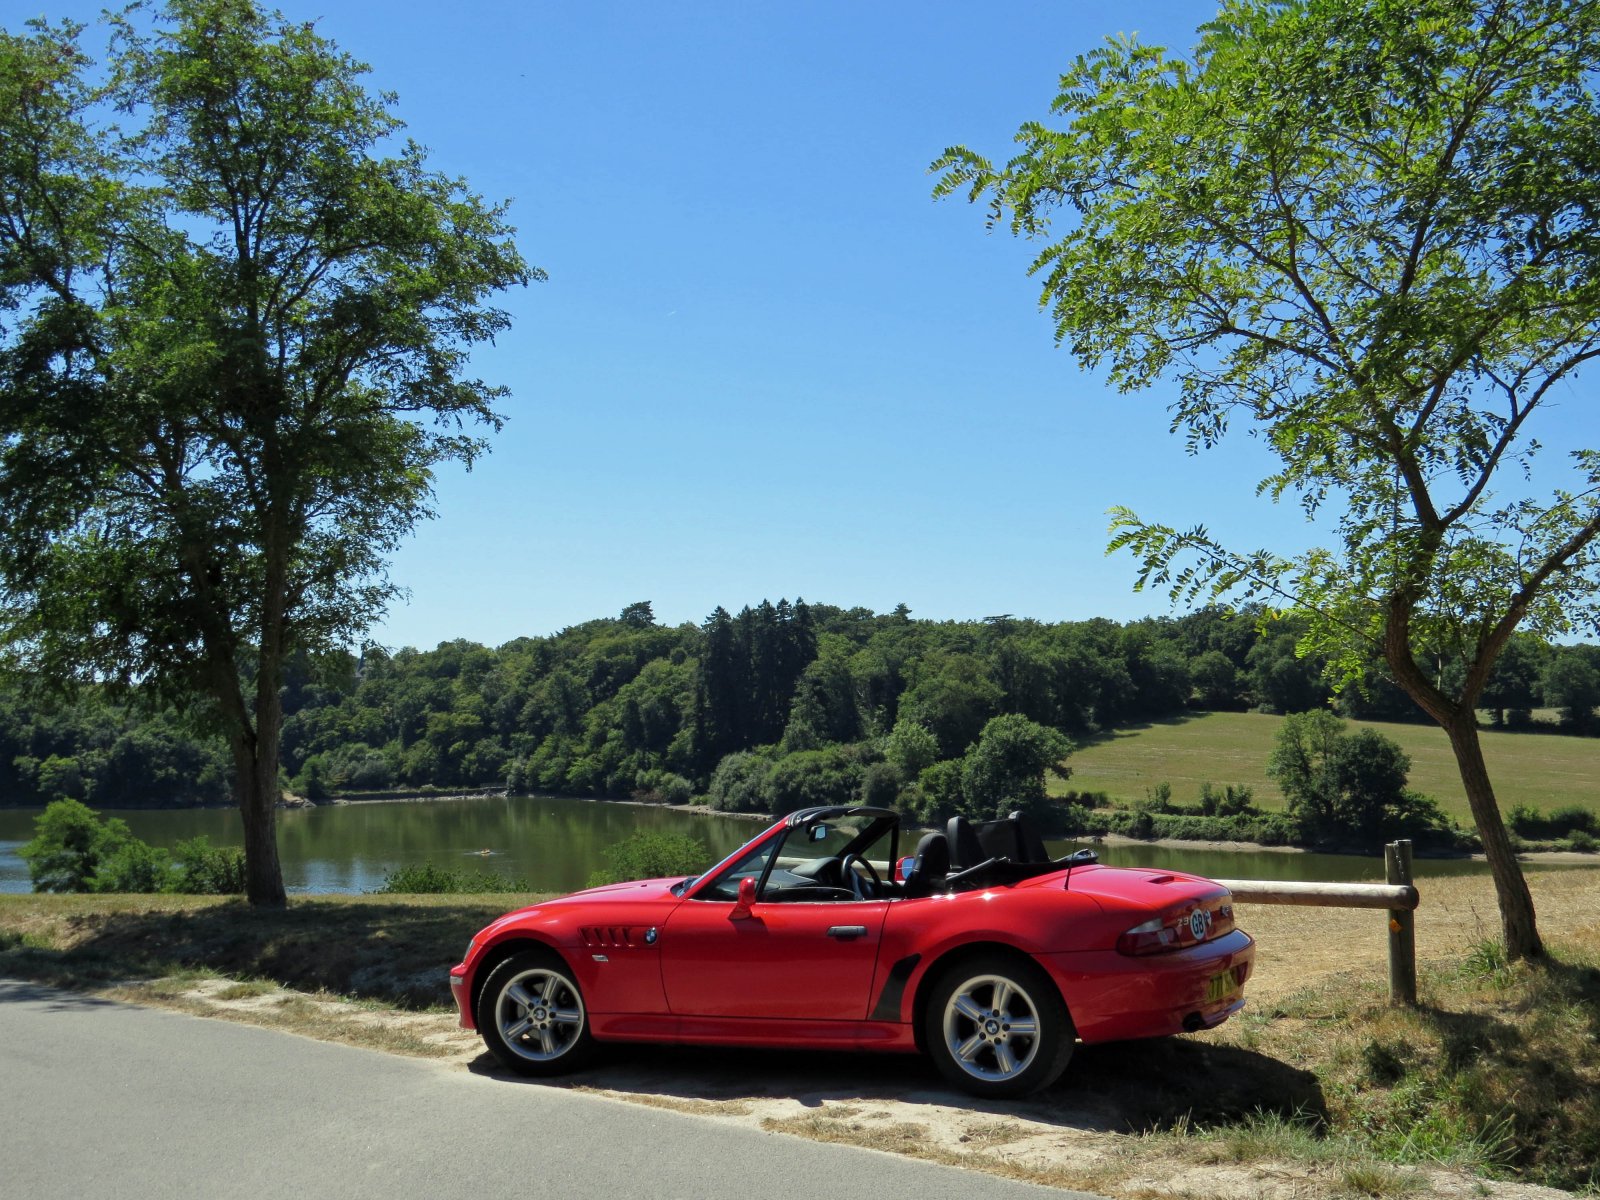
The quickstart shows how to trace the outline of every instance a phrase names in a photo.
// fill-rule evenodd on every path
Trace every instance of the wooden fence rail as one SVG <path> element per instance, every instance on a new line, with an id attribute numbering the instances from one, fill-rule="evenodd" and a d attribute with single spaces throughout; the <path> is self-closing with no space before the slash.
<path id="1" fill-rule="evenodd" d="M 1385 846 L 1386 884 L 1296 882 L 1238 879 L 1220 879 L 1216 881 L 1229 889 L 1237 902 L 1381 909 L 1388 911 L 1390 997 L 1394 1004 L 1417 1005 L 1414 913 L 1421 901 L 1412 880 L 1412 843 L 1406 839 Z"/>

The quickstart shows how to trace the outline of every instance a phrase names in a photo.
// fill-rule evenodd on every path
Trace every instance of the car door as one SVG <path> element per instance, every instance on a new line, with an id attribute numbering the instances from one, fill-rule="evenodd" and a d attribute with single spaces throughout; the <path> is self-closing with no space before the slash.
<path id="1" fill-rule="evenodd" d="M 661 931 L 659 944 L 663 982 L 670 1010 L 680 1016 L 861 1021 L 865 1019 L 883 925 L 890 901 L 756 902 L 744 916 L 735 917 L 736 903 L 720 900 L 689 901 L 678 905 Z"/>

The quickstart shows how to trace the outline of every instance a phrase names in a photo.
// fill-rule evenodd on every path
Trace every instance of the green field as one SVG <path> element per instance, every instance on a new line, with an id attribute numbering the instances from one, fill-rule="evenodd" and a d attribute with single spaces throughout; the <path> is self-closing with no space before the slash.
<path id="1" fill-rule="evenodd" d="M 1266 764 L 1281 717 L 1254 713 L 1211 713 L 1120 731 L 1080 747 L 1067 762 L 1073 771 L 1070 781 L 1051 780 L 1052 795 L 1071 790 L 1104 792 L 1116 799 L 1133 801 L 1164 780 L 1171 785 L 1175 801 L 1193 802 L 1202 782 L 1249 785 L 1262 808 L 1282 808 L 1282 795 L 1265 773 Z M 1515 804 L 1527 804 L 1545 810 L 1572 804 L 1600 810 L 1600 739 L 1537 733 L 1513 733 L 1484 730 L 1481 735 L 1490 775 L 1503 811 Z M 1351 728 L 1371 727 L 1400 744 L 1412 758 L 1411 787 L 1436 799 L 1451 816 L 1466 823 L 1470 818 L 1453 757 L 1443 732 L 1435 726 L 1351 721 Z"/>

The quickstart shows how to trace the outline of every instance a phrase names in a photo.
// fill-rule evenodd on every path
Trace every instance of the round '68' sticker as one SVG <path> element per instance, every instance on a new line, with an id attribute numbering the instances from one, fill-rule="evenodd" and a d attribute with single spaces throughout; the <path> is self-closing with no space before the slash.
<path id="1" fill-rule="evenodd" d="M 1196 941 L 1203 941 L 1209 933 L 1212 925 L 1212 917 L 1210 911 L 1203 909 L 1196 909 L 1189 918 L 1189 925 L 1191 933 Z"/>

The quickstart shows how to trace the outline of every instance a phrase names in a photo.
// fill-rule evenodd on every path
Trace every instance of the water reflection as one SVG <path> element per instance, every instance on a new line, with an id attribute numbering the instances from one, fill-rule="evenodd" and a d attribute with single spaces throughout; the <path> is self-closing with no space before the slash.
<path id="1" fill-rule="evenodd" d="M 592 872 L 604 866 L 604 849 L 640 830 L 689 834 L 703 841 L 714 860 L 733 850 L 762 828 L 754 822 L 664 808 L 564 799 L 520 797 L 486 797 L 463 800 L 351 804 L 279 812 L 279 845 L 286 886 L 296 892 L 360 892 L 378 889 L 387 873 L 402 866 L 428 863 L 527 878 L 538 891 L 568 891 L 584 886 Z M 1382 880 L 1381 857 L 1364 858 L 1291 852 L 1227 851 L 1134 844 L 1091 844 L 1105 862 L 1116 865 L 1156 866 L 1221 877 L 1335 881 Z M 205 833 L 215 845 L 242 845 L 239 818 L 234 810 L 119 811 L 138 838 L 162 847 Z M 0 892 L 28 892 L 28 872 L 15 850 L 31 836 L 35 810 L 0 810 Z M 1462 874 L 1484 871 L 1484 865 L 1464 860 L 1418 860 L 1419 875 Z M 1049 842 L 1052 854 L 1061 855 L 1088 843 Z"/>

